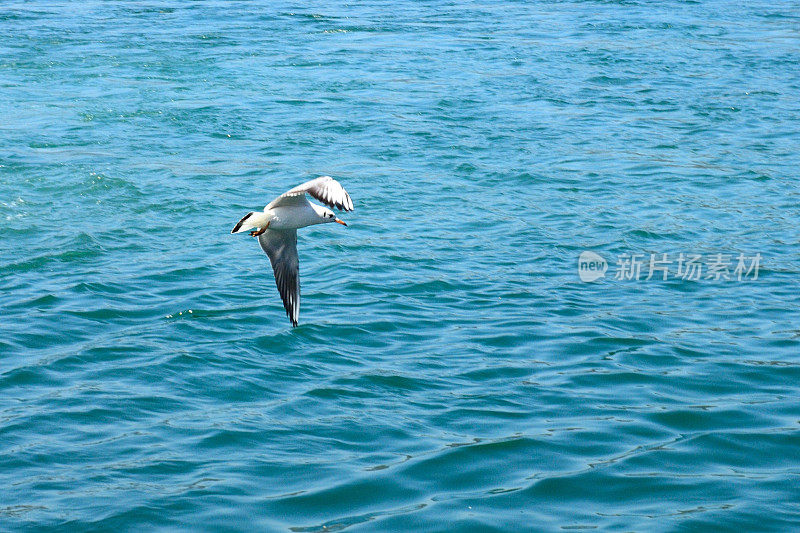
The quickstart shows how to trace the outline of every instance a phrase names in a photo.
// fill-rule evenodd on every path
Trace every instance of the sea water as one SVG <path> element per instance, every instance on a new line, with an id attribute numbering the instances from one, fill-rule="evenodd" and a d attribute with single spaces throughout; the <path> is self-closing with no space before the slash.
<path id="1" fill-rule="evenodd" d="M 587 529 L 630 531 L 790 531 L 800 526 L 800 330 L 798 325 L 800 114 L 800 3 L 726 1 L 370 2 L 3 2 L 0 6 L 0 529 L 6 531 L 529 531 Z M 299 328 L 290 328 L 267 259 L 251 236 L 229 234 L 236 221 L 291 187 L 319 175 L 332 175 L 351 193 L 356 211 L 339 216 L 349 223 L 299 231 L 302 302 Z"/>

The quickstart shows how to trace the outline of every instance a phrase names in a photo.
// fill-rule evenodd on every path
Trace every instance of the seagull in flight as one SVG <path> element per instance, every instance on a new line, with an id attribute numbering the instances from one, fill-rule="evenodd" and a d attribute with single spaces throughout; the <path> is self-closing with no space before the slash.
<path id="1" fill-rule="evenodd" d="M 306 194 L 330 207 L 345 211 L 353 211 L 352 199 L 339 182 L 328 176 L 322 176 L 295 187 L 279 196 L 267 205 L 262 212 L 249 212 L 236 225 L 230 233 L 241 233 L 254 228 L 250 235 L 258 238 L 260 246 L 269 258 L 273 269 L 277 287 L 283 302 L 284 307 L 293 327 L 298 325 L 300 299 L 299 264 L 297 249 L 297 229 L 312 225 L 335 222 L 347 226 L 345 222 L 336 217 L 333 211 L 322 206 L 309 202 Z"/>

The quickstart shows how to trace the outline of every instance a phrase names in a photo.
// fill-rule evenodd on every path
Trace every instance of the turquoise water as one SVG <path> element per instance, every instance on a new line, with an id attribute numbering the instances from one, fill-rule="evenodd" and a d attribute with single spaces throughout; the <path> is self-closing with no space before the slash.
<path id="1" fill-rule="evenodd" d="M 800 329 L 798 325 L 800 114 L 798 2 L 484 2 L 313 2 L 282 5 L 263 2 L 4 2 L 0 14 L 0 530 L 162 531 L 527 531 L 585 529 L 632 531 L 791 530 L 800 527 Z M 298 329 L 289 327 L 266 258 L 251 237 L 228 233 L 241 216 L 304 180 L 324 173 L 340 179 L 356 203 L 347 228 L 329 224 L 299 232 L 303 302 Z M 678 255 L 731 256 L 729 279 L 683 279 L 676 272 Z M 578 256 L 590 250 L 608 262 L 606 276 L 590 283 L 579 279 Z M 664 281 L 659 272 L 647 280 L 650 253 L 676 260 Z M 623 279 L 625 253 L 645 257 L 641 279 Z M 733 272 L 739 253 L 761 262 L 739 282 Z"/>

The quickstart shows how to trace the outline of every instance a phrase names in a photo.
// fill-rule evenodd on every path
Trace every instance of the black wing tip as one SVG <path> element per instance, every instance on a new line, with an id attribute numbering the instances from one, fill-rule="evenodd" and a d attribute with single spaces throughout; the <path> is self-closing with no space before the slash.
<path id="1" fill-rule="evenodd" d="M 342 203 L 342 202 L 330 205 L 330 207 L 335 208 L 338 210 L 346 212 L 350 212 L 354 210 L 354 207 L 352 207 L 352 199 L 351 201 L 348 195 L 348 202 L 346 203 Z"/>
<path id="2" fill-rule="evenodd" d="M 236 225 L 231 231 L 231 234 L 235 233 L 240 229 L 244 222 L 249 216 L 253 214 L 253 212 L 250 212 L 244 216 Z"/>
<path id="3" fill-rule="evenodd" d="M 293 328 L 298 326 L 298 321 L 292 316 L 294 311 L 289 303 L 284 299 L 283 294 L 281 294 L 281 299 L 282 299 L 287 318 L 289 318 Z M 277 277 L 276 280 L 277 283 Z"/>

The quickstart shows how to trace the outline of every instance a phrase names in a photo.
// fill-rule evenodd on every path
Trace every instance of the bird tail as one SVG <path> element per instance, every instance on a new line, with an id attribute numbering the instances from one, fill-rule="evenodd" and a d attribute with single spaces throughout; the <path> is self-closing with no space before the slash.
<path id="1" fill-rule="evenodd" d="M 255 213 L 254 212 L 250 212 L 241 219 L 231 231 L 232 234 L 246 231 L 251 228 L 257 224 L 250 223 L 248 226 L 248 222 Z"/>

